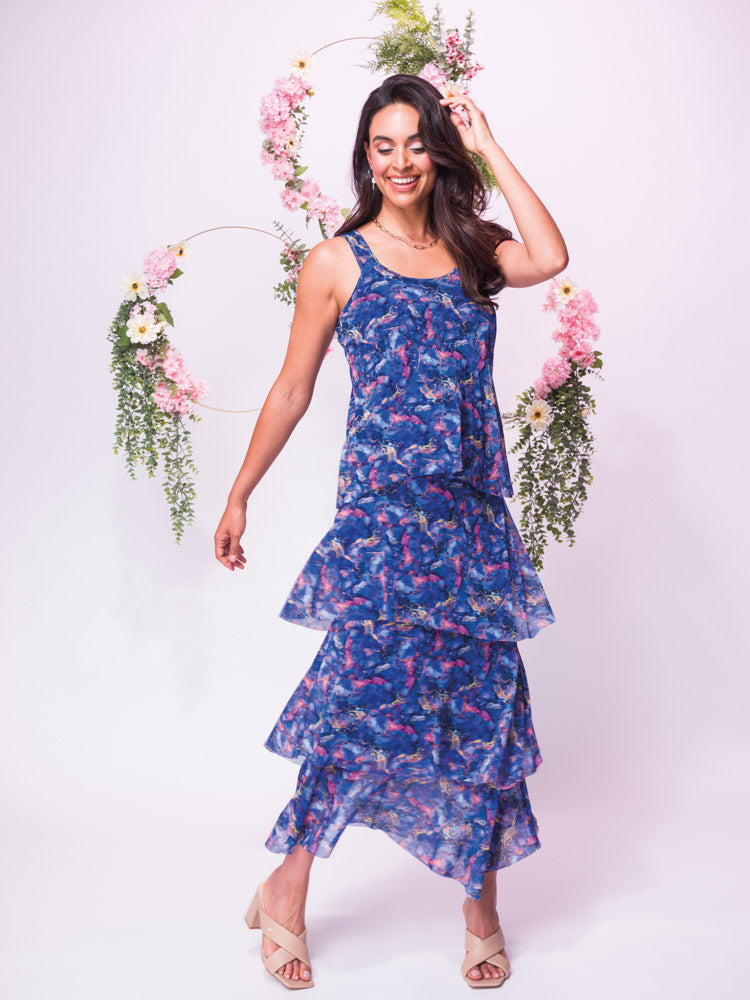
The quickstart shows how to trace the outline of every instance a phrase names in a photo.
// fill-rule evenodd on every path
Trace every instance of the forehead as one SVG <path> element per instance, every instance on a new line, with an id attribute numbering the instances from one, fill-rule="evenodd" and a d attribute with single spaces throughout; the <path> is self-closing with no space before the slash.
<path id="1" fill-rule="evenodd" d="M 369 134 L 371 139 L 379 134 L 394 139 L 405 139 L 419 131 L 419 114 L 413 106 L 400 103 L 395 103 L 387 106 L 376 113 L 371 120 Z"/>

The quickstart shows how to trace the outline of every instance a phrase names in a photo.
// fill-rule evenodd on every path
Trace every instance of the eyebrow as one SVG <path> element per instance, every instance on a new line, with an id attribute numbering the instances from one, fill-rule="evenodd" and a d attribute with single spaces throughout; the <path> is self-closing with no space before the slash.
<path id="1" fill-rule="evenodd" d="M 372 142 L 381 141 L 386 141 L 393 142 L 394 140 L 389 137 L 380 135 L 373 137 Z M 407 142 L 413 139 L 420 138 L 419 132 L 408 136 Z"/>

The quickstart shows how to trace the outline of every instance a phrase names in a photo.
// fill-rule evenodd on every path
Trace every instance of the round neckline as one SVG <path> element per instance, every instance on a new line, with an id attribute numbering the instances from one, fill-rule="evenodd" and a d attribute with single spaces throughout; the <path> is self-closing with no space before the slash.
<path id="1" fill-rule="evenodd" d="M 430 277 L 418 277 L 405 275 L 390 268 L 383 264 L 375 255 L 367 240 L 363 236 L 359 229 L 354 230 L 377 266 L 395 276 L 408 281 L 438 281 L 446 279 L 453 276 L 460 269 L 456 266 L 449 272 L 442 275 Z"/>

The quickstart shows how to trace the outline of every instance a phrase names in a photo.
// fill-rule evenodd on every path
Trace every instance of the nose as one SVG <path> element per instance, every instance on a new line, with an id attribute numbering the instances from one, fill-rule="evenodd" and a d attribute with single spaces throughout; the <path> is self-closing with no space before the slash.
<path id="1" fill-rule="evenodd" d="M 396 148 L 395 155 L 395 167 L 403 174 L 410 163 L 410 155 L 408 150 L 406 147 Z"/>

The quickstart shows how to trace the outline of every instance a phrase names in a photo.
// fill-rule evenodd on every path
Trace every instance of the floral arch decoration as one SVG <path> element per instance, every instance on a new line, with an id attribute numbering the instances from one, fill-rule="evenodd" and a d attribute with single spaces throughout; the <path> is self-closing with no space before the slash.
<path id="1" fill-rule="evenodd" d="M 118 396 L 114 451 L 123 451 L 129 476 L 135 479 L 135 467 L 141 463 L 152 477 L 160 462 L 175 540 L 179 542 L 194 513 L 196 467 L 191 446 L 189 421 L 201 420 L 194 407 L 223 412 L 250 413 L 261 409 L 229 410 L 204 402 L 208 385 L 189 371 L 179 351 L 170 342 L 167 330 L 174 325 L 170 309 L 160 296 L 183 272 L 182 265 L 189 256 L 188 241 L 214 229 L 240 228 L 262 233 L 281 241 L 280 263 L 285 276 L 273 289 L 281 302 L 295 303 L 297 276 L 309 248 L 285 226 L 274 219 L 276 233 L 250 226 L 214 227 L 147 253 L 142 267 L 122 279 L 124 298 L 108 331 L 112 348 L 111 367 Z M 504 421 L 518 428 L 518 438 L 509 450 L 517 456 L 517 493 L 521 502 L 520 528 L 530 555 L 538 570 L 549 538 L 574 544 L 574 524 L 586 501 L 594 446 L 589 420 L 596 407 L 588 376 L 601 377 L 602 355 L 594 346 L 601 333 L 594 317 L 599 308 L 592 294 L 567 277 L 551 280 L 542 308 L 554 314 L 557 322 L 552 337 L 559 350 L 545 361 L 534 383 L 518 395 L 515 409 L 501 414 Z M 428 20 L 418 0 L 387 0 L 376 5 L 375 13 L 387 16 L 391 26 L 379 36 L 360 36 L 333 41 L 311 53 L 299 50 L 292 55 L 287 74 L 278 78 L 260 103 L 261 158 L 281 185 L 280 198 L 287 211 L 304 213 L 306 224 L 317 220 L 323 239 L 332 237 L 348 213 L 310 177 L 302 178 L 309 168 L 301 162 L 303 132 L 308 118 L 307 102 L 315 95 L 310 84 L 317 54 L 335 44 L 369 38 L 373 55 L 365 67 L 376 73 L 408 72 L 427 78 L 445 95 L 455 90 L 466 93 L 474 76 L 483 68 L 473 57 L 474 24 L 471 10 L 467 15 L 463 35 L 455 28 L 446 30 L 439 5 Z M 487 188 L 499 188 L 481 157 L 474 157 Z"/>

